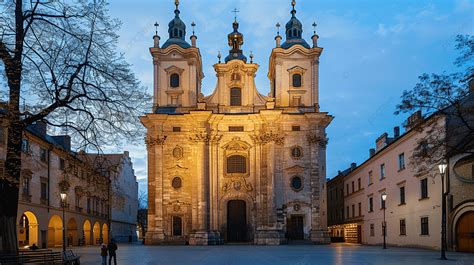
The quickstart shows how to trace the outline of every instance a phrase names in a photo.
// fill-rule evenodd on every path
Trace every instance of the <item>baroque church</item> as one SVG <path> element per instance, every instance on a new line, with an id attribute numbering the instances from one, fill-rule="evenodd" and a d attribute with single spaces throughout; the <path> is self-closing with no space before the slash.
<path id="1" fill-rule="evenodd" d="M 319 58 L 323 49 L 317 45 L 318 35 L 314 32 L 311 45 L 302 37 L 303 26 L 296 16 L 295 4 L 293 0 L 290 18 L 285 27 L 286 40 L 278 33 L 269 60 L 268 76 L 270 91 L 267 96 L 260 94 L 256 87 L 254 79 L 259 66 L 253 62 L 251 53 L 248 60 L 242 48 L 244 36 L 239 30 L 239 24 L 236 19 L 228 36 L 229 54 L 213 66 L 217 77 L 216 89 L 208 96 L 202 94 L 201 81 L 204 77 L 201 57 L 194 33 L 190 36 L 190 43 L 186 39 L 186 25 L 180 18 L 179 1 L 175 2 L 174 18 L 168 24 L 169 37 L 161 46 L 158 34 L 153 37 L 154 45 L 149 49 L 153 60 L 154 91 L 152 112 L 140 118 L 147 131 L 146 141 L 148 157 L 148 228 L 145 244 L 173 244 L 208 245 L 232 242 L 245 242 L 262 245 L 284 244 L 289 240 L 310 240 L 317 244 L 329 243 L 326 219 L 326 151 L 327 139 L 325 131 L 333 117 L 319 110 Z"/>

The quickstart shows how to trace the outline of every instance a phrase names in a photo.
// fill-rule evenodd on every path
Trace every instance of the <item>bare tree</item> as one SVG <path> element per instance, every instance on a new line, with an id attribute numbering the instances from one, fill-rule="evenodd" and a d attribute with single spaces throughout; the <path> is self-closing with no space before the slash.
<path id="1" fill-rule="evenodd" d="M 460 71 L 453 73 L 433 74 L 429 75 L 425 73 L 419 76 L 419 81 L 414 88 L 403 92 L 401 103 L 397 105 L 395 114 L 408 112 L 421 111 L 427 116 L 431 117 L 423 122 L 416 124 L 415 129 L 426 132 L 424 137 L 418 140 L 418 144 L 415 148 L 412 161 L 415 165 L 419 174 L 430 172 L 433 167 L 437 166 L 440 160 L 459 153 L 473 153 L 474 149 L 474 94 L 470 92 L 469 85 L 473 86 L 474 70 L 474 37 L 469 35 L 457 35 L 455 49 L 460 53 L 454 63 Z M 444 121 L 437 119 L 444 116 Z"/>
<path id="2" fill-rule="evenodd" d="M 0 178 L 0 252 L 17 253 L 16 221 L 18 204 L 18 195 L 21 166 L 21 147 L 22 133 L 27 126 L 39 121 L 68 130 L 76 147 L 82 149 L 100 151 L 102 146 L 122 143 L 124 139 L 137 139 L 142 133 L 138 118 L 147 108 L 148 96 L 131 71 L 122 54 L 117 53 L 118 30 L 121 22 L 109 17 L 106 0 L 83 0 L 79 1 L 47 0 L 6 0 L 0 8 L 0 74 L 6 82 L 7 86 L 1 88 L 1 98 L 7 102 L 6 117 L 8 121 L 7 151 L 5 165 L 6 171 Z"/>

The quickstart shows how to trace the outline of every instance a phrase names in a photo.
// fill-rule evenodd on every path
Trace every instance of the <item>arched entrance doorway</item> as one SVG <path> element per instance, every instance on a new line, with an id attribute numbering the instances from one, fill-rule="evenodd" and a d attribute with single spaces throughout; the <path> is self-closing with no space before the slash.
<path id="1" fill-rule="evenodd" d="M 38 222 L 36 217 L 32 212 L 28 211 L 27 210 L 20 218 L 18 226 L 18 235 L 19 245 L 20 247 L 27 246 L 34 244 L 38 247 Z"/>
<path id="2" fill-rule="evenodd" d="M 245 201 L 241 200 L 230 200 L 227 205 L 227 242 L 243 242 L 247 241 L 247 224 L 246 209 L 246 205 Z"/>
<path id="3" fill-rule="evenodd" d="M 62 243 L 63 224 L 62 220 L 59 216 L 55 215 L 53 215 L 50 220 L 48 226 L 48 247 L 58 247 L 62 246 L 63 242 Z"/>
<path id="4" fill-rule="evenodd" d="M 108 244 L 108 226 L 105 222 L 102 227 L 102 239 L 105 244 Z"/>
<path id="5" fill-rule="evenodd" d="M 91 224 L 89 220 L 85 220 L 83 226 L 83 244 L 86 245 L 90 245 L 91 243 Z"/>
<path id="6" fill-rule="evenodd" d="M 466 252 L 474 252 L 474 211 L 469 211 L 462 214 L 457 223 L 456 230 L 457 246 L 459 251 Z"/>
<path id="7" fill-rule="evenodd" d="M 93 227 L 93 240 L 92 244 L 100 244 L 100 224 L 97 222 L 96 222 Z"/>
<path id="8" fill-rule="evenodd" d="M 74 246 L 78 245 L 79 239 L 78 241 L 78 236 L 77 223 L 75 219 L 74 218 L 70 218 L 67 224 L 67 245 L 70 246 Z"/>

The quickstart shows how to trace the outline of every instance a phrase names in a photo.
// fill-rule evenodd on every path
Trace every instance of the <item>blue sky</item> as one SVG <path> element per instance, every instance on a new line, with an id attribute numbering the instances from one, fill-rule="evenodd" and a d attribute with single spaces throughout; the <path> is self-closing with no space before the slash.
<path id="1" fill-rule="evenodd" d="M 321 111 L 326 111 L 336 117 L 327 130 L 329 141 L 327 152 L 327 177 L 334 177 L 338 170 L 348 168 L 351 162 L 361 163 L 368 158 L 369 148 L 374 147 L 375 139 L 385 131 L 392 135 L 394 126 L 401 125 L 407 115 L 394 116 L 393 112 L 403 90 L 412 88 L 421 73 L 456 71 L 453 62 L 457 54 L 454 49 L 454 37 L 458 34 L 474 34 L 474 1 L 466 0 L 440 1 L 405 0 L 401 1 L 359 0 L 297 0 L 297 16 L 303 24 L 303 35 L 309 44 L 313 29 L 311 25 L 314 21 L 318 24 L 319 46 L 324 48 L 320 61 L 320 101 Z M 216 79 L 212 65 L 217 62 L 218 50 L 224 55 L 228 54 L 227 34 L 232 31 L 233 9 L 238 8 L 239 29 L 244 35 L 243 51 L 247 56 L 251 50 L 254 55 L 254 62 L 260 65 L 256 80 L 258 90 L 265 95 L 269 92 L 269 82 L 267 78 L 268 62 L 271 50 L 275 45 L 276 25 L 277 21 L 284 26 L 290 17 L 291 0 L 256 1 L 252 0 L 214 1 L 180 0 L 181 19 L 187 24 L 187 41 L 191 33 L 191 21 L 196 23 L 197 45 L 201 51 L 204 72 L 203 91 L 206 96 L 215 88 Z M 147 0 L 133 1 L 115 0 L 110 3 L 111 16 L 120 19 L 123 24 L 119 32 L 120 38 L 118 47 L 133 66 L 133 70 L 141 82 L 151 93 L 152 85 L 152 63 L 148 48 L 153 45 L 154 25 L 156 20 L 160 25 L 158 31 L 162 44 L 168 38 L 167 25 L 174 15 L 174 0 Z M 132 156 L 136 173 L 142 188 L 146 188 L 146 147 L 142 146 L 126 146 Z"/>

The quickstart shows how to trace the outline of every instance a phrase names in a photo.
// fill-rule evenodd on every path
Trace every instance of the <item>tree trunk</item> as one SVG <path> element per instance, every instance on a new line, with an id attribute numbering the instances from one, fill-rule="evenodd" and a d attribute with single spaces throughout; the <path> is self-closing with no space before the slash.
<path id="1" fill-rule="evenodd" d="M 5 171 L 4 178 L 0 180 L 0 236 L 1 238 L 0 253 L 17 253 L 18 249 L 17 230 L 16 223 L 18 207 L 19 189 L 19 183 L 21 171 L 21 144 L 22 128 L 20 120 L 14 121 L 10 121 L 8 132 L 7 154 L 5 164 Z"/>

